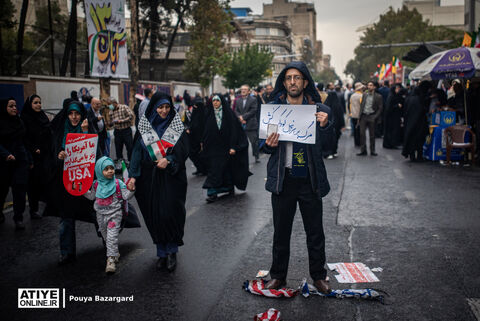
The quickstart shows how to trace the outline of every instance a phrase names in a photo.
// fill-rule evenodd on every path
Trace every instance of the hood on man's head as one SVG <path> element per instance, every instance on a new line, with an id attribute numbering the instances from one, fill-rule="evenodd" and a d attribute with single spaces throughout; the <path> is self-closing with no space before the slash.
<path id="1" fill-rule="evenodd" d="M 282 70 L 277 78 L 275 85 L 274 90 L 270 96 L 276 98 L 281 95 L 288 93 L 284 85 L 284 81 L 287 70 L 294 68 L 301 72 L 305 79 L 308 80 L 308 84 L 304 91 L 304 95 L 308 96 L 315 102 L 320 103 L 321 99 L 315 87 L 315 83 L 313 80 L 308 68 L 304 62 L 300 61 L 294 61 L 290 63 Z"/>

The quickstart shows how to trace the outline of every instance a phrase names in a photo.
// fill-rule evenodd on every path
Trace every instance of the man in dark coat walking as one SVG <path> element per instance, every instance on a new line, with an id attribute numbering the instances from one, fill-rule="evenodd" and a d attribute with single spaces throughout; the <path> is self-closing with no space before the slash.
<path id="1" fill-rule="evenodd" d="M 103 156 L 109 156 L 107 151 L 109 150 L 106 145 L 107 137 L 107 132 L 104 120 L 100 110 L 102 106 L 101 101 L 97 98 L 92 98 L 91 103 L 91 108 L 87 112 L 87 118 L 89 123 L 93 127 L 94 133 L 98 134 L 98 145 L 101 152 Z"/>
<path id="2" fill-rule="evenodd" d="M 332 148 L 324 143 L 333 141 L 334 127 L 331 119 L 330 108 L 322 104 L 320 97 L 315 88 L 313 80 L 305 63 L 296 61 L 289 63 L 278 76 L 273 94 L 275 104 L 312 105 L 316 104 L 317 108 L 316 116 L 316 137 L 315 144 L 306 144 L 283 141 L 279 142 L 279 133 L 272 133 L 262 144 L 262 150 L 266 153 L 271 155 L 267 167 L 267 176 L 266 189 L 272 193 L 271 199 L 272 203 L 274 228 L 273 247 L 273 260 L 270 272 L 272 278 L 266 285 L 266 289 L 277 289 L 285 286 L 288 269 L 292 226 L 298 202 L 306 233 L 310 274 L 318 290 L 324 293 L 331 292 L 330 287 L 326 279 L 325 259 L 325 238 L 323 228 L 322 198 L 328 194 L 330 188 L 322 155 L 322 149 Z"/>
<path id="3" fill-rule="evenodd" d="M 370 148 L 371 156 L 375 156 L 379 155 L 375 151 L 375 128 L 377 121 L 382 113 L 383 107 L 383 99 L 381 95 L 375 91 L 375 84 L 370 80 L 367 85 L 368 91 L 363 94 L 362 100 L 360 108 L 360 117 L 359 121 L 360 133 L 360 137 L 361 151 L 356 156 L 363 156 L 367 155 L 366 140 L 366 129 L 368 128 L 369 132 Z"/>
<path id="4" fill-rule="evenodd" d="M 257 99 L 250 95 L 250 89 L 248 85 L 241 85 L 241 97 L 235 101 L 235 113 L 241 123 L 252 146 L 252 152 L 256 162 L 259 162 L 258 134 L 257 110 L 258 106 Z"/>

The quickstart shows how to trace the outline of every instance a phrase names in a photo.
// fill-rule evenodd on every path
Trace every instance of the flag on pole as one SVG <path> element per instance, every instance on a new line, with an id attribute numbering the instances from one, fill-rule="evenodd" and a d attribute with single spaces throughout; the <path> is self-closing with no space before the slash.
<path id="1" fill-rule="evenodd" d="M 472 38 L 469 33 L 465 32 L 464 33 L 464 37 L 462 42 L 462 46 L 467 47 L 471 47 L 472 43 Z"/>
<path id="2" fill-rule="evenodd" d="M 382 64 L 382 66 L 379 73 L 379 80 L 382 80 L 384 76 L 385 70 L 385 64 Z"/>
<path id="3" fill-rule="evenodd" d="M 472 45 L 472 47 L 479 48 L 480 48 L 480 32 L 478 33 L 476 33 L 475 37 L 475 41 Z"/>
<path id="4" fill-rule="evenodd" d="M 128 170 L 124 161 L 122 159 L 122 178 L 125 183 L 127 183 L 128 178 L 129 180 L 129 175 Z"/>
<path id="5" fill-rule="evenodd" d="M 396 70 L 397 68 L 396 63 L 397 59 L 394 55 L 392 58 L 392 73 L 395 74 L 396 74 Z"/>
<path id="6" fill-rule="evenodd" d="M 390 63 L 388 63 L 385 68 L 385 71 L 384 78 L 388 76 L 390 73 L 391 71 L 392 73 L 392 64 Z"/>

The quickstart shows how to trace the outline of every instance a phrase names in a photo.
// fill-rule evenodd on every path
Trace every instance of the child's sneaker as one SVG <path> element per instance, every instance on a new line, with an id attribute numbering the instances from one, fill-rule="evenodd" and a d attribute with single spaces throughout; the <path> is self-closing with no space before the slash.
<path id="1" fill-rule="evenodd" d="M 116 272 L 115 257 L 108 257 L 105 272 L 108 273 L 114 273 Z"/>

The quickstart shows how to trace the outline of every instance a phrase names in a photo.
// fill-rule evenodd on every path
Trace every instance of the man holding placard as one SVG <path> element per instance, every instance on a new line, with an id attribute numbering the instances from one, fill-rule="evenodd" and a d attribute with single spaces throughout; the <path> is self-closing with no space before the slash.
<path id="1" fill-rule="evenodd" d="M 322 155 L 322 150 L 328 150 L 334 138 L 334 134 L 329 107 L 322 104 L 307 66 L 302 62 L 290 62 L 278 76 L 272 96 L 276 98 L 269 104 L 263 105 L 260 118 L 260 138 L 267 138 L 262 143 L 262 151 L 271 155 L 267 166 L 267 176 L 266 189 L 272 193 L 272 202 L 274 229 L 273 246 L 273 259 L 270 271 L 271 279 L 266 285 L 266 289 L 276 289 L 286 286 L 290 249 L 290 239 L 296 208 L 298 202 L 306 233 L 310 274 L 318 290 L 327 293 L 331 291 L 326 279 L 325 258 L 325 239 L 323 227 L 322 197 L 326 196 L 330 190 Z"/>

